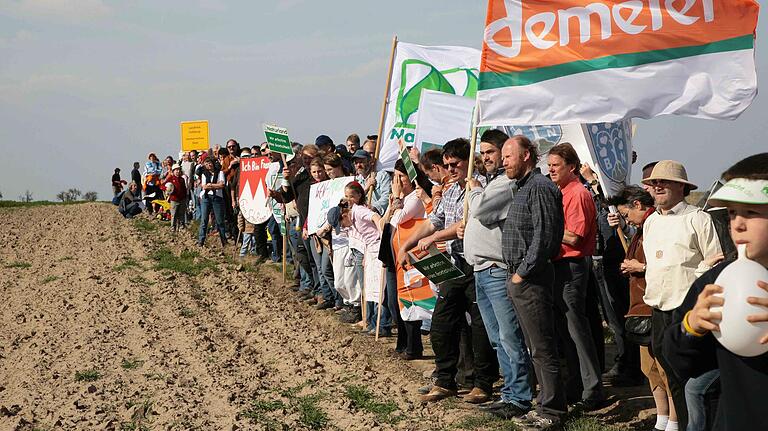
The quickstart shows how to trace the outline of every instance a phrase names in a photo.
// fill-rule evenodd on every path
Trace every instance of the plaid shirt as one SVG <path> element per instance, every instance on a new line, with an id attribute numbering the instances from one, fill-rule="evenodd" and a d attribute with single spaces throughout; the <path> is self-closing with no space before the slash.
<path id="1" fill-rule="evenodd" d="M 433 212 L 429 215 L 429 219 L 436 230 L 442 230 L 454 224 L 463 220 L 464 212 L 464 199 L 466 190 L 466 186 L 463 187 L 457 182 L 451 184 L 442 194 L 442 198 Z M 460 256 L 463 260 L 464 254 L 463 240 L 452 240 L 446 241 L 446 250 L 449 255 L 455 255 Z M 472 177 L 479 181 L 484 188 L 487 184 L 487 180 L 485 176 L 480 176 L 475 173 Z"/>
<path id="2" fill-rule="evenodd" d="M 551 180 L 542 175 L 540 169 L 537 168 L 517 182 L 519 189 L 515 194 L 503 227 L 502 248 L 504 259 L 510 271 L 515 272 L 523 278 L 536 275 L 554 258 L 558 255 L 564 232 L 564 216 L 561 192 Z"/>

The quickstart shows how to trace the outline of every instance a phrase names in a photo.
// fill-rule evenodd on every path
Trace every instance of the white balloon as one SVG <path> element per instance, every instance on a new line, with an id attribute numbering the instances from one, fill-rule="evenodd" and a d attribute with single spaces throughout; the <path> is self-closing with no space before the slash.
<path id="1" fill-rule="evenodd" d="M 768 322 L 755 323 L 747 322 L 747 315 L 767 313 L 766 307 L 752 305 L 747 302 L 747 297 L 768 297 L 768 292 L 757 286 L 757 280 L 768 281 L 768 270 L 758 263 L 750 260 L 746 257 L 745 245 L 739 245 L 739 258 L 722 271 L 714 284 L 723 287 L 723 293 L 718 295 L 724 297 L 724 305 L 720 307 L 712 307 L 710 311 L 722 311 L 722 319 L 720 323 L 720 332 L 714 331 L 713 335 L 724 347 L 733 353 L 745 357 L 754 357 L 768 352 L 768 344 L 760 344 L 758 340 L 768 333 Z"/>

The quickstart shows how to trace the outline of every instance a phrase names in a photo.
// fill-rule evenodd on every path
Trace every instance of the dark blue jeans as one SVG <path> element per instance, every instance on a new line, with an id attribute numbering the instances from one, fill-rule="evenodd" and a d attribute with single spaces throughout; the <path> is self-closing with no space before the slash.
<path id="1" fill-rule="evenodd" d="M 217 196 L 212 196 L 206 195 L 201 200 L 201 214 L 202 218 L 198 236 L 198 244 L 200 245 L 204 244 L 208 228 L 208 223 L 211 211 L 213 211 L 215 217 L 217 228 L 223 245 L 226 243 L 226 235 L 224 223 L 225 212 L 224 209 L 224 198 Z"/>

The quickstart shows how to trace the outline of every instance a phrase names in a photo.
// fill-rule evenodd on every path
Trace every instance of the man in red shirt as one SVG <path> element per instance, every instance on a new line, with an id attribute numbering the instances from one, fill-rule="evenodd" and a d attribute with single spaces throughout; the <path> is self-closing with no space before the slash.
<path id="1" fill-rule="evenodd" d="M 596 246 L 597 220 L 596 208 L 591 196 L 579 179 L 580 160 L 574 148 L 567 142 L 551 148 L 548 157 L 548 167 L 551 180 L 557 184 L 563 196 L 565 228 L 559 255 L 553 262 L 555 271 L 555 301 L 558 335 L 565 349 L 565 355 L 568 372 L 566 383 L 568 395 L 575 398 L 574 389 L 578 390 L 580 376 L 582 393 L 578 408 L 589 411 L 603 407 L 605 399 L 601 378 L 601 366 L 591 332 L 586 312 L 586 293 L 591 270 L 591 258 Z"/>

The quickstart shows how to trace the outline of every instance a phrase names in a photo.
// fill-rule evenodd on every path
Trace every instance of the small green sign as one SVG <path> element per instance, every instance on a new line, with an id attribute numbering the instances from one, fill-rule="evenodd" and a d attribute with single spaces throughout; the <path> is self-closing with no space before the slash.
<path id="1" fill-rule="evenodd" d="M 416 258 L 413 251 L 409 252 L 412 265 L 420 271 L 427 279 L 436 284 L 455 279 L 464 276 L 463 272 L 453 264 L 447 254 L 439 252 L 435 253 L 437 250 L 430 250 L 430 255 L 423 258 Z"/>
<path id="2" fill-rule="evenodd" d="M 407 148 L 403 148 L 400 154 L 401 159 L 403 162 L 405 167 L 408 174 L 409 179 L 411 182 L 415 180 L 417 176 L 416 168 L 411 159 Z"/>
<path id="3" fill-rule="evenodd" d="M 289 155 L 293 154 L 293 151 L 290 140 L 287 133 L 287 129 L 275 126 L 265 124 L 263 127 L 267 143 L 270 151 L 281 153 Z"/>

